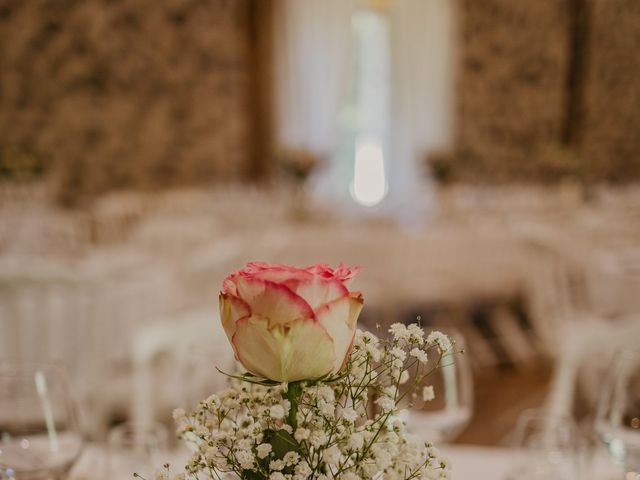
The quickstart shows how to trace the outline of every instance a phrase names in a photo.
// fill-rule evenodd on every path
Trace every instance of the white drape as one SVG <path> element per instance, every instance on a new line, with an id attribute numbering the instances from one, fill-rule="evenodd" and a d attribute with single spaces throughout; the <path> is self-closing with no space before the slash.
<path id="1" fill-rule="evenodd" d="M 389 188 L 387 197 L 375 210 L 393 215 L 408 223 L 415 223 L 426 219 L 425 200 L 428 206 L 434 197 L 425 194 L 425 178 L 420 164 L 429 151 L 448 147 L 452 140 L 455 43 L 454 38 L 454 0 L 396 0 L 390 3 L 391 57 L 391 100 L 390 129 L 385 161 Z M 279 146 L 307 149 L 331 162 L 313 190 L 325 196 L 326 201 L 347 198 L 353 168 L 336 154 L 339 138 L 337 115 L 345 102 L 352 68 L 350 55 L 352 42 L 351 17 L 359 3 L 355 0 L 279 0 L 274 24 L 275 59 L 276 140 Z"/>
<path id="2" fill-rule="evenodd" d="M 392 49 L 392 116 L 390 136 L 391 140 L 388 178 L 389 186 L 388 209 L 408 222 L 425 221 L 433 207 L 433 186 L 424 170 L 424 158 L 428 152 L 450 147 L 453 139 L 454 115 L 455 60 L 457 56 L 455 41 L 455 0 L 395 0 L 391 13 Z"/>
<path id="3" fill-rule="evenodd" d="M 292 148 L 304 148 L 320 156 L 330 156 L 336 148 L 338 136 L 336 117 L 345 97 L 348 81 L 350 42 L 350 21 L 355 2 L 351 0 L 280 0 L 276 5 L 274 25 L 275 81 L 276 141 L 281 146 Z"/>

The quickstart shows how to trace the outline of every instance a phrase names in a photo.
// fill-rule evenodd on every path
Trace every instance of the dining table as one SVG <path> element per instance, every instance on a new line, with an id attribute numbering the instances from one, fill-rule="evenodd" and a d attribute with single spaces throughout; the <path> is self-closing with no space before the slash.
<path id="1" fill-rule="evenodd" d="M 444 444 L 439 449 L 452 465 L 451 476 L 452 480 L 528 480 L 518 468 L 522 457 L 516 449 L 500 446 L 485 446 L 461 444 Z M 124 480 L 133 478 L 133 472 L 109 468 L 108 448 L 102 444 L 90 444 L 84 450 L 79 460 L 72 470 L 69 480 Z M 623 477 L 612 463 L 603 449 L 596 448 L 593 452 L 584 455 L 582 472 L 569 480 L 615 480 Z M 185 449 L 175 449 L 159 456 L 158 469 L 166 462 L 170 464 L 172 473 L 179 473 L 189 454 Z M 156 480 L 151 476 L 146 480 Z"/>

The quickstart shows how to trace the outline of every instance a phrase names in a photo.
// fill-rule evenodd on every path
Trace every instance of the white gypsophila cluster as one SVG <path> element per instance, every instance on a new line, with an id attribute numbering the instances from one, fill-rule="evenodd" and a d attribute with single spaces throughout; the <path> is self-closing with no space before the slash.
<path id="1" fill-rule="evenodd" d="M 436 368 L 443 356 L 451 353 L 452 345 L 448 337 L 439 332 L 433 332 L 426 337 L 420 325 L 393 324 L 390 329 L 391 337 L 384 341 L 369 332 L 357 331 L 352 352 L 341 372 L 320 380 L 279 384 L 250 377 L 234 377 L 229 388 L 202 401 L 197 411 L 187 414 L 180 409 L 173 413 L 179 426 L 177 434 L 194 448 L 194 455 L 184 469 L 188 477 L 219 480 L 230 472 L 245 480 L 327 480 L 331 479 L 354 480 L 380 478 L 387 480 L 449 479 L 450 466 L 431 443 L 407 432 L 399 411 L 429 372 L 427 359 L 434 355 Z M 425 399 L 433 398 L 433 389 L 428 387 L 422 392 Z M 159 475 L 168 476 L 168 468 Z"/>

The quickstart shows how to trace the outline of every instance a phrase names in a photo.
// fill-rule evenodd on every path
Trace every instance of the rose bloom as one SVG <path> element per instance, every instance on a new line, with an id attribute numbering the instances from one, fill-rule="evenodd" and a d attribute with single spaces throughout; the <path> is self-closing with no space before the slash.
<path id="1" fill-rule="evenodd" d="M 319 264 L 303 268 L 263 262 L 248 263 L 245 269 L 234 272 L 224 280 L 220 298 L 220 315 L 224 329 L 233 347 L 236 357 L 248 371 L 258 376 L 281 382 L 314 379 L 330 373 L 339 371 L 345 363 L 352 348 L 358 316 L 363 306 L 363 299 L 360 292 L 350 292 L 346 285 L 359 271 L 360 267 L 347 267 L 341 264 L 335 269 L 327 265 Z"/>

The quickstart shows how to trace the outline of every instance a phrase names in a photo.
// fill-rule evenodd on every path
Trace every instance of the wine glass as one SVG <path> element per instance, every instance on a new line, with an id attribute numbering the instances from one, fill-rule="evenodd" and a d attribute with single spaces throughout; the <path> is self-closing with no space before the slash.
<path id="1" fill-rule="evenodd" d="M 430 375 L 418 380 L 415 390 L 416 394 L 412 396 L 406 410 L 401 413 L 405 418 L 409 431 L 423 435 L 431 441 L 438 443 L 452 441 L 469 423 L 472 415 L 473 405 L 473 387 L 472 374 L 464 337 L 459 330 L 450 327 L 444 328 L 435 327 L 451 339 L 453 345 L 452 352 L 440 357 L 435 349 L 429 349 L 426 371 L 433 371 Z M 433 387 L 434 398 L 430 400 L 423 398 L 422 394 L 424 387 Z M 411 377 L 407 384 L 412 385 L 415 380 Z"/>
<path id="2" fill-rule="evenodd" d="M 164 426 L 155 422 L 144 425 L 131 422 L 126 422 L 112 428 L 109 432 L 107 440 L 109 478 L 131 478 L 132 473 L 137 473 L 142 478 L 153 478 L 162 464 L 161 459 L 168 454 L 169 446 L 169 434 Z"/>
<path id="3" fill-rule="evenodd" d="M 563 416 L 552 416 L 542 409 L 530 409 L 524 411 L 518 418 L 513 438 L 513 445 L 515 449 L 514 466 L 507 478 L 516 480 L 545 480 L 549 479 L 566 480 L 579 480 L 583 479 L 584 446 L 577 427 L 571 418 Z"/>
<path id="4" fill-rule="evenodd" d="M 52 365 L 40 364 L 0 364 L 0 478 L 23 480 L 56 479 L 65 479 L 81 453 L 83 441 L 79 428 L 76 409 L 69 392 L 66 376 L 62 370 Z"/>
<path id="5" fill-rule="evenodd" d="M 609 372 L 605 380 L 598 403 L 595 422 L 595 431 L 606 446 L 611 457 L 618 466 L 624 469 L 625 475 L 625 480 L 640 480 L 640 348 L 626 348 L 618 351 L 613 358 Z"/>

